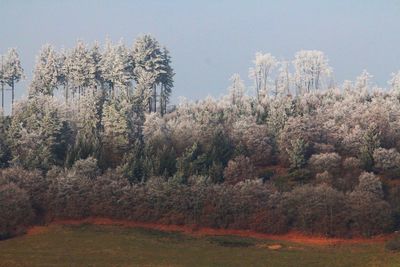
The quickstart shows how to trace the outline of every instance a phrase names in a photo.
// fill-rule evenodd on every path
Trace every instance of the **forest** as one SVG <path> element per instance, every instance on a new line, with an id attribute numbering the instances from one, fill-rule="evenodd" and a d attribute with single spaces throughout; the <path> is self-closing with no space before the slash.
<path id="1" fill-rule="evenodd" d="M 224 96 L 196 101 L 183 100 L 177 105 L 170 104 L 175 72 L 169 51 L 150 35 L 142 35 L 129 47 L 122 42 L 89 45 L 79 40 L 72 49 L 58 50 L 50 45 L 44 45 L 37 57 L 27 97 L 14 102 L 14 87 L 24 76 L 17 50 L 11 49 L 3 58 L 0 73 L 3 100 L 5 87 L 12 89 L 12 113 L 0 115 L 0 240 L 22 233 L 31 225 L 48 223 L 55 219 L 75 219 L 98 217 L 201 227 L 244 229 L 277 234 L 295 230 L 306 234 L 343 237 L 370 236 L 396 231 L 400 225 L 400 73 L 393 73 L 386 89 L 378 87 L 366 70 L 352 81 L 336 82 L 327 58 L 322 51 L 306 50 L 298 51 L 290 61 L 279 60 L 269 53 L 256 53 L 248 75 L 254 83 L 248 87 L 237 73 L 231 77 L 231 84 Z"/>

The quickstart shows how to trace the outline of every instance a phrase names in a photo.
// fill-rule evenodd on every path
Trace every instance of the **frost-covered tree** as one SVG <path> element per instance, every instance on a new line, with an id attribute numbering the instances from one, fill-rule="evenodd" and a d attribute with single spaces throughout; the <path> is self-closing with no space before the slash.
<path id="1" fill-rule="evenodd" d="M 96 89 L 100 89 L 103 90 L 104 82 L 102 75 L 101 68 L 102 52 L 100 46 L 96 41 L 92 47 L 91 47 L 89 52 L 90 52 L 91 59 L 94 64 L 91 66 L 95 69 L 91 70 L 91 73 L 94 73 L 94 77 L 95 81 L 92 85 L 96 87 Z"/>
<path id="2" fill-rule="evenodd" d="M 396 72 L 398 73 L 392 73 L 391 78 L 388 82 L 389 86 L 390 84 L 390 89 L 396 92 L 400 92 L 400 71 Z"/>
<path id="3" fill-rule="evenodd" d="M 231 83 L 230 87 L 228 89 L 228 95 L 229 101 L 231 105 L 241 105 L 244 99 L 245 89 L 244 81 L 241 78 L 239 74 L 233 74 L 230 79 Z"/>
<path id="4" fill-rule="evenodd" d="M 132 53 L 135 64 L 135 68 L 134 70 L 136 82 L 138 82 L 138 78 L 144 72 L 151 72 L 155 77 L 154 83 L 151 88 L 149 111 L 152 112 L 157 112 L 157 86 L 161 81 L 162 76 L 166 73 L 165 65 L 169 60 L 168 54 L 163 55 L 160 45 L 156 39 L 150 35 L 146 34 L 137 38 L 133 46 Z"/>
<path id="5" fill-rule="evenodd" d="M 101 136 L 101 121 L 103 104 L 104 100 L 101 94 L 101 92 L 94 89 L 87 89 L 82 95 L 79 102 L 71 103 L 71 107 L 70 111 L 72 114 L 72 119 L 74 123 L 76 135 L 75 136 L 75 142 L 69 151 L 67 161 L 68 166 L 78 159 L 84 159 L 90 156 L 94 157 L 98 157 L 100 152 Z"/>
<path id="6" fill-rule="evenodd" d="M 66 78 L 68 82 L 68 86 L 72 91 L 73 94 L 77 93 L 80 96 L 88 86 L 94 85 L 95 81 L 95 63 L 90 51 L 86 45 L 82 41 L 78 41 L 75 46 L 67 55 L 65 62 L 65 67 L 67 71 Z M 68 101 L 68 95 L 66 92 L 66 101 Z"/>
<path id="7" fill-rule="evenodd" d="M 15 94 L 15 83 L 17 83 L 23 76 L 23 69 L 21 66 L 21 64 L 19 56 L 15 48 L 10 48 L 12 49 L 9 49 L 4 59 L 4 65 L 2 73 L 5 83 L 11 87 L 12 95 L 12 105 L 14 104 Z"/>
<path id="8" fill-rule="evenodd" d="M 289 69 L 289 62 L 285 61 L 279 63 L 280 67 L 277 75 L 275 79 L 275 85 L 273 93 L 274 96 L 286 96 L 290 95 L 290 91 L 291 75 Z"/>
<path id="9" fill-rule="evenodd" d="M 355 89 L 359 91 L 360 92 L 367 92 L 371 85 L 371 80 L 373 77 L 367 70 L 363 70 L 361 74 L 356 78 L 355 85 Z"/>
<path id="10" fill-rule="evenodd" d="M 259 101 L 261 97 L 261 94 L 266 95 L 271 92 L 269 92 L 268 84 L 271 72 L 277 64 L 277 60 L 269 53 L 264 54 L 260 52 L 257 52 L 253 61 L 255 66 L 249 69 L 249 77 L 254 80 L 256 90 L 257 100 Z"/>
<path id="11" fill-rule="evenodd" d="M 328 64 L 328 60 L 325 56 L 323 52 L 315 50 L 303 50 L 296 53 L 293 63 L 295 69 L 294 78 L 295 84 L 297 88 L 297 93 L 300 94 L 308 93 L 312 91 L 317 91 L 321 89 L 323 85 L 322 83 L 326 77 L 330 75 L 331 69 Z"/>
<path id="12" fill-rule="evenodd" d="M 100 69 L 102 77 L 109 88 L 111 95 L 115 96 L 115 91 L 127 91 L 133 76 L 133 62 L 132 58 L 124 44 L 120 41 L 118 44 L 114 45 L 109 41 L 107 41 L 100 63 Z"/>
<path id="13" fill-rule="evenodd" d="M 175 74 L 171 65 L 171 58 L 169 54 L 169 51 L 164 47 L 162 51 L 162 60 L 163 58 L 162 66 L 162 70 L 160 80 L 160 100 L 159 98 L 160 106 L 160 113 L 162 116 L 167 113 L 167 108 L 169 101 L 170 96 L 172 92 L 173 82 L 173 78 Z"/>
<path id="14" fill-rule="evenodd" d="M 7 137 L 10 120 L 2 115 L 4 114 L 0 108 L 0 168 L 7 167 L 9 164 L 10 159 L 11 161 L 11 154 L 9 146 L 9 141 Z"/>
<path id="15" fill-rule="evenodd" d="M 376 124 L 372 123 L 372 124 L 368 126 L 362 137 L 360 149 L 360 157 L 363 163 L 365 170 L 370 171 L 374 164 L 374 159 L 373 154 L 375 150 L 375 149 L 379 148 L 380 144 L 380 133 L 378 128 Z"/>
<path id="16" fill-rule="evenodd" d="M 395 149 L 394 148 L 390 149 L 379 148 L 374 150 L 373 155 L 374 162 L 375 166 L 378 170 L 385 171 L 389 171 L 398 168 L 400 168 L 400 153 Z"/>
<path id="17" fill-rule="evenodd" d="M 58 101 L 50 96 L 46 95 L 38 95 L 30 98 L 26 101 L 19 103 L 15 106 L 15 111 L 12 119 L 10 128 L 8 132 L 11 151 L 13 156 L 12 163 L 29 169 L 38 168 L 46 170 L 50 169 L 52 165 L 63 165 L 66 157 L 67 146 L 70 141 L 70 129 L 68 123 L 65 118 L 64 110 Z"/>
<path id="18" fill-rule="evenodd" d="M 102 126 L 103 130 L 102 135 L 102 154 L 101 165 L 115 167 L 122 163 L 122 159 L 124 154 L 129 147 L 128 122 L 126 117 L 121 107 L 121 103 L 119 99 L 111 98 L 105 104 L 103 108 L 103 113 L 101 121 Z"/>
<path id="19" fill-rule="evenodd" d="M 349 196 L 349 204 L 352 212 L 351 215 L 353 223 L 353 227 L 362 234 L 368 236 L 384 231 L 384 229 L 388 229 L 391 223 L 390 210 L 389 204 L 383 200 L 383 195 L 382 184 L 377 176 L 372 173 L 363 172 L 359 178 L 359 183 L 354 190 Z"/>
<path id="20" fill-rule="evenodd" d="M 339 170 L 341 162 L 341 157 L 336 153 L 323 153 L 319 154 L 313 154 L 309 160 L 309 163 L 313 170 L 317 172 L 322 172 L 327 171 L 331 173 L 336 172 Z"/>
<path id="21" fill-rule="evenodd" d="M 295 139 L 297 140 L 292 140 L 290 141 L 291 145 L 290 149 L 287 150 L 288 156 L 289 156 L 290 166 L 293 169 L 297 169 L 301 168 L 305 166 L 307 162 L 307 152 L 309 145 L 310 144 L 306 143 L 303 139 Z"/>
<path id="22" fill-rule="evenodd" d="M 224 170 L 224 182 L 230 184 L 236 184 L 243 181 L 248 180 L 255 179 L 256 175 L 254 166 L 249 158 L 244 156 L 239 156 L 229 161 L 227 165 Z"/>
<path id="23" fill-rule="evenodd" d="M 51 45 L 44 45 L 36 59 L 36 63 L 34 68 L 33 79 L 29 89 L 29 95 L 35 95 L 40 93 L 49 95 L 53 95 L 54 91 L 60 84 L 60 75 L 61 69 L 59 63 L 60 62 L 57 53 Z"/>

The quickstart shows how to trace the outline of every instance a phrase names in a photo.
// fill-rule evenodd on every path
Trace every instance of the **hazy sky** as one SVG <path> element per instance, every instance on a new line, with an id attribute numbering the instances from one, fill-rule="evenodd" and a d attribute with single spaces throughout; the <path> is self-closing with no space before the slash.
<path id="1" fill-rule="evenodd" d="M 329 58 L 338 82 L 348 79 L 354 79 L 364 68 L 369 71 L 380 86 L 385 86 L 391 72 L 400 69 L 400 0 L 354 0 L 330 1 L 326 0 L 304 1 L 209 0 L 196 1 L 182 0 L 113 1 L 87 0 L 39 0 L 35 1 L 9 0 L 0 0 L 0 53 L 5 53 L 9 47 L 17 47 L 27 76 L 27 81 L 17 84 L 17 96 L 26 95 L 26 84 L 30 80 L 35 57 L 42 44 L 50 43 L 58 47 L 71 48 L 78 38 L 90 43 L 95 40 L 103 42 L 108 37 L 115 42 L 122 38 L 130 46 L 138 35 L 144 33 L 151 33 L 170 50 L 176 75 L 173 96 L 174 102 L 180 95 L 192 99 L 199 99 L 208 95 L 219 96 L 225 91 L 229 84 L 229 77 L 236 72 L 242 75 L 248 85 L 252 85 L 246 77 L 256 51 L 270 52 L 279 59 L 292 59 L 295 52 L 302 49 L 316 49 L 324 51 Z M 11 101 L 9 92 L 6 100 Z"/>

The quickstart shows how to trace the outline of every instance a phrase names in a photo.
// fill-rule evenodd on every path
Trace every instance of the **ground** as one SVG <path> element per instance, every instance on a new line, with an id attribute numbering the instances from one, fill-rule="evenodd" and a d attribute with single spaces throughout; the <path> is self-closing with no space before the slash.
<path id="1" fill-rule="evenodd" d="M 400 266 L 400 254 L 385 251 L 384 242 L 367 242 L 316 244 L 248 237 L 227 235 L 195 235 L 179 232 L 173 232 L 147 228 L 110 225 L 76 224 L 54 224 L 47 227 L 36 227 L 26 235 L 7 240 L 0 241 L 0 266 L 149 266 L 286 266 L 364 266 Z"/>

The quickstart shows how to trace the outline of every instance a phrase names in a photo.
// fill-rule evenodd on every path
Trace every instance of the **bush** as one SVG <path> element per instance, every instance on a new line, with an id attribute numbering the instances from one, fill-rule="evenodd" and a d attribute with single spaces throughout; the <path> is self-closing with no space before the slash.
<path id="1" fill-rule="evenodd" d="M 313 187 L 308 185 L 296 188 L 292 191 L 285 194 L 285 208 L 288 214 L 289 219 L 295 228 L 305 232 L 322 234 L 330 236 L 343 234 L 347 232 L 346 224 L 348 212 L 346 211 L 345 198 L 344 194 L 324 184 Z"/>
<path id="2" fill-rule="evenodd" d="M 400 175 L 400 153 L 395 149 L 394 148 L 390 149 L 379 148 L 374 150 L 373 157 L 376 170 L 386 173 L 391 177 L 396 177 Z"/>
<path id="3" fill-rule="evenodd" d="M 72 176 L 76 176 L 85 177 L 92 179 L 96 178 L 100 173 L 100 169 L 98 168 L 97 159 L 96 159 L 92 157 L 87 157 L 89 158 L 78 160 L 76 161 L 72 167 L 71 172 Z"/>
<path id="4" fill-rule="evenodd" d="M 49 206 L 51 216 L 62 218 L 74 218 L 79 219 L 90 215 L 90 204 L 91 202 L 90 193 L 93 189 L 93 182 L 85 177 L 68 176 L 62 173 L 52 181 L 49 187 L 49 197 L 51 198 L 50 207 Z"/>
<path id="5" fill-rule="evenodd" d="M 313 154 L 309 160 L 309 163 L 311 167 L 315 172 L 320 173 L 326 171 L 330 173 L 334 173 L 337 172 L 340 167 L 341 161 L 341 157 L 336 153 L 323 153 L 319 154 Z"/>
<path id="6" fill-rule="evenodd" d="M 26 227 L 31 221 L 33 214 L 29 198 L 25 191 L 21 189 L 11 182 L 7 184 L 0 185 L 0 239 L 11 237 L 24 231 Z"/>
<path id="7" fill-rule="evenodd" d="M 239 182 L 244 181 L 248 179 L 254 179 L 256 175 L 255 173 L 255 169 L 252 163 L 248 157 L 243 156 L 239 156 L 229 161 L 227 166 L 224 170 L 224 182 L 227 183 L 231 184 L 235 184 Z"/>
<path id="8" fill-rule="evenodd" d="M 13 183 L 26 192 L 35 214 L 35 221 L 44 219 L 48 206 L 49 202 L 48 195 L 48 191 L 49 183 L 47 178 L 42 175 L 40 171 L 34 170 L 30 171 L 17 167 L 13 168 L 8 168 L 0 171 L 0 175 L 5 181 L 9 183 Z"/>
<path id="9" fill-rule="evenodd" d="M 350 226 L 351 232 L 357 235 L 361 235 L 369 237 L 373 235 L 380 234 L 386 232 L 390 230 L 392 225 L 392 221 L 391 212 L 389 204 L 385 201 L 379 198 L 374 194 L 369 192 L 355 191 L 350 194 L 349 199 L 349 206 L 351 211 Z"/>

